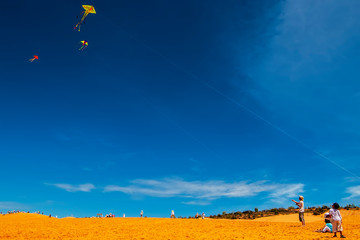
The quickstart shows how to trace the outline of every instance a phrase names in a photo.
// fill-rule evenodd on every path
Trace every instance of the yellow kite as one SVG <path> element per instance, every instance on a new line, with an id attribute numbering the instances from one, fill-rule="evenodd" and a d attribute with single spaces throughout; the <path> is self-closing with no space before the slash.
<path id="1" fill-rule="evenodd" d="M 80 42 L 82 46 L 78 49 L 82 51 L 88 46 L 88 44 L 87 40 L 82 41 Z"/>
<path id="2" fill-rule="evenodd" d="M 81 24 L 82 24 L 88 15 L 89 13 L 96 14 L 96 12 L 93 6 L 91 5 L 82 5 L 82 7 L 86 10 L 81 13 L 82 14 L 83 14 L 81 19 L 74 28 L 75 30 L 77 27 L 79 32 L 80 30 Z"/>

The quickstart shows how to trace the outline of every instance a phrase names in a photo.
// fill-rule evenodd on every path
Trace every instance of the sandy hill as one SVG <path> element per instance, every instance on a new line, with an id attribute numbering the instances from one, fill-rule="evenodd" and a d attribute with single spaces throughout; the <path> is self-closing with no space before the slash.
<path id="1" fill-rule="evenodd" d="M 313 231 L 324 226 L 324 220 L 322 216 L 316 216 L 306 215 L 305 218 L 307 222 L 306 227 L 301 227 L 296 214 L 269 217 L 253 220 L 196 219 L 142 218 L 65 218 L 61 219 L 51 218 L 45 215 L 19 213 L 19 214 L 0 215 L 0 239 L 60 239 L 64 240 L 77 239 L 128 239 L 135 240 L 154 239 L 159 240 L 196 239 L 206 240 L 213 239 L 251 239 L 258 240 L 262 239 L 301 240 L 330 238 L 332 235 L 328 233 L 319 233 Z M 360 239 L 360 211 L 351 211 L 341 210 L 344 222 L 344 233 L 348 239 Z"/>

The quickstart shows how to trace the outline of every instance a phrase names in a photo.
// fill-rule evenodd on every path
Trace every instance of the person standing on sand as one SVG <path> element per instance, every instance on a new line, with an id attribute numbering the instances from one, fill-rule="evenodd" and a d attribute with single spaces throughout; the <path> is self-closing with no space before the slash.
<path id="1" fill-rule="evenodd" d="M 169 218 L 175 218 L 174 210 L 172 210 L 171 213 L 171 217 Z"/>
<path id="2" fill-rule="evenodd" d="M 142 209 L 140 215 L 142 219 L 143 216 L 143 211 Z"/>
<path id="3" fill-rule="evenodd" d="M 304 227 L 305 226 L 304 211 L 305 213 L 304 208 L 304 197 L 300 195 L 299 196 L 299 202 L 294 201 L 296 200 L 292 200 L 299 208 L 299 221 L 302 222 L 302 226 Z"/>
<path id="4" fill-rule="evenodd" d="M 330 216 L 333 227 L 334 236 L 332 237 L 337 237 L 337 232 L 340 232 L 340 238 L 345 238 L 345 236 L 341 233 L 343 232 L 342 221 L 342 217 L 339 210 L 338 210 L 340 207 L 338 203 L 334 203 L 332 206 L 332 207 L 329 212 L 329 216 Z"/>

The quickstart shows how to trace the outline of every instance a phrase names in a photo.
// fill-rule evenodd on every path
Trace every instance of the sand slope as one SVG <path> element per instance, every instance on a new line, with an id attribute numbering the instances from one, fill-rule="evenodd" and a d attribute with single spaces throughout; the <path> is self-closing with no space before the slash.
<path id="1" fill-rule="evenodd" d="M 283 215 L 267 217 L 259 218 L 252 221 L 261 222 L 279 222 L 294 223 L 298 223 L 299 221 L 299 215 L 297 214 L 291 214 L 287 215 Z M 322 215 L 316 216 L 313 215 L 309 213 L 306 213 L 305 215 L 305 219 L 307 223 L 318 222 L 324 221 L 324 220 Z"/>
<path id="2" fill-rule="evenodd" d="M 319 216 L 305 216 L 309 221 L 306 227 L 302 228 L 297 220 L 296 214 L 251 220 L 238 220 L 186 219 L 132 218 L 70 218 L 58 219 L 35 214 L 26 214 L 21 213 L 1 216 L 0 217 L 0 239 L 115 239 L 129 239 L 133 240 L 152 239 L 267 239 L 297 239 L 301 240 L 314 239 L 326 239 L 331 237 L 331 234 L 327 234 L 312 232 L 314 230 L 323 226 L 323 219 Z M 348 239 L 360 239 L 360 211 L 348 211 L 342 210 L 344 218 L 344 231 Z"/>

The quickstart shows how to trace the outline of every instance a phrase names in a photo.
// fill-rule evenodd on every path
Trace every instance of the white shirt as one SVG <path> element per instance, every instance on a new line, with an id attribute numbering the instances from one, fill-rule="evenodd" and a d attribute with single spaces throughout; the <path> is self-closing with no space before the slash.
<path id="1" fill-rule="evenodd" d="M 304 203 L 305 202 L 301 201 L 299 203 L 299 212 L 304 212 Z"/>
<path id="2" fill-rule="evenodd" d="M 332 217 L 332 220 L 337 221 L 341 221 L 342 219 L 340 212 L 338 209 L 333 209 L 332 207 L 329 212 Z"/>

